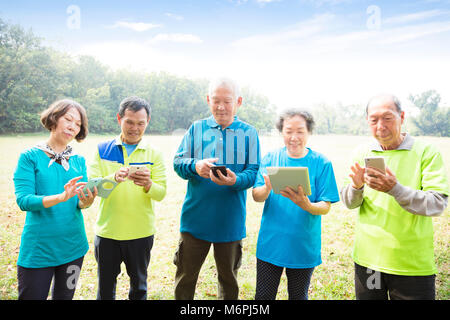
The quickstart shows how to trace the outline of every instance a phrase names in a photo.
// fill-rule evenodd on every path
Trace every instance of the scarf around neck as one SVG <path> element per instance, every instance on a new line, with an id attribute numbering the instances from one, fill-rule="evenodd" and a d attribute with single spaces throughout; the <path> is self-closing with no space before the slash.
<path id="1" fill-rule="evenodd" d="M 40 143 L 36 145 L 36 149 L 37 148 L 41 150 L 50 154 L 50 159 L 51 159 L 48 166 L 49 167 L 55 162 L 60 162 L 60 163 L 66 171 L 68 171 L 70 167 L 69 163 L 68 161 L 71 156 L 73 151 L 71 146 L 67 146 L 65 150 L 60 153 L 56 153 L 47 143 L 43 142 Z"/>

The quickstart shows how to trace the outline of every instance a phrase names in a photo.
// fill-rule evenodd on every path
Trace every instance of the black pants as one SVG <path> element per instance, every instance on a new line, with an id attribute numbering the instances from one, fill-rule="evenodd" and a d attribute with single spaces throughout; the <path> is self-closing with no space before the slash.
<path id="1" fill-rule="evenodd" d="M 49 294 L 51 283 L 52 285 L 51 296 L 53 300 L 72 300 L 81 269 L 84 257 L 82 257 L 70 262 L 59 266 L 40 268 L 27 268 L 19 266 L 17 268 L 18 286 L 18 300 L 46 300 Z"/>
<path id="2" fill-rule="evenodd" d="M 153 244 L 153 235 L 144 238 L 129 240 L 115 240 L 96 236 L 94 243 L 95 245 L 95 255 L 98 265 L 98 283 L 97 300 L 114 300 L 116 295 L 116 289 L 117 277 L 121 272 L 120 266 L 123 261 L 125 264 L 127 273 L 130 278 L 130 287 L 128 296 L 130 300 L 147 300 L 147 271 L 150 260 L 150 254 Z"/>
<path id="3" fill-rule="evenodd" d="M 257 279 L 255 300 L 275 300 L 277 293 L 280 280 L 284 268 L 272 264 L 261 260 L 257 258 Z M 289 300 L 308 300 L 308 290 L 313 272 L 314 268 L 296 269 L 286 268 L 286 274 L 288 282 L 288 292 Z"/>
<path id="4" fill-rule="evenodd" d="M 355 263 L 355 292 L 357 300 L 385 300 L 389 299 L 394 300 L 435 300 L 435 275 L 425 276 L 408 276 L 394 275 L 375 271 L 359 265 Z"/>

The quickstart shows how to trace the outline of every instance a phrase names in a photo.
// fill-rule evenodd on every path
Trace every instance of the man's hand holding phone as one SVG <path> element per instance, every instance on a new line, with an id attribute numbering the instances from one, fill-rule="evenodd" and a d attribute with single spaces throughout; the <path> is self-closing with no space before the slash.
<path id="1" fill-rule="evenodd" d="M 365 167 L 361 167 L 359 163 L 355 163 L 351 168 L 352 173 L 348 174 L 352 180 L 352 187 L 356 189 L 360 189 L 366 184 L 371 188 L 378 191 L 383 192 L 388 192 L 394 187 L 397 182 L 396 178 L 394 174 L 389 168 L 385 166 L 384 159 L 381 157 L 369 157 L 365 159 Z"/>
<path id="2" fill-rule="evenodd" d="M 236 182 L 236 174 L 228 168 L 224 169 L 226 170 L 226 175 L 222 172 L 223 168 L 218 169 L 216 170 L 212 169 L 213 168 L 212 166 L 209 175 L 210 179 L 215 183 L 219 185 L 224 185 L 231 186 L 235 184 Z"/>
<path id="3" fill-rule="evenodd" d="M 230 170 L 231 169 L 226 168 L 226 175 L 223 174 L 221 170 L 222 170 L 221 166 L 215 166 L 214 163 L 218 161 L 218 158 L 210 158 L 206 159 L 203 159 L 196 162 L 195 167 L 196 171 L 198 175 L 206 179 L 211 179 L 215 183 L 219 185 L 230 185 L 228 186 L 234 185 L 236 181 L 236 177 L 235 173 Z M 215 167 L 217 169 L 211 169 Z M 216 177 L 215 172 L 217 175 Z"/>
<path id="4" fill-rule="evenodd" d="M 115 173 L 114 177 L 115 181 L 119 183 L 124 182 L 127 178 L 129 174 L 129 168 L 127 167 L 122 167 Z"/>
<path id="5" fill-rule="evenodd" d="M 378 191 L 383 192 L 387 192 L 391 190 L 395 186 L 397 182 L 396 178 L 393 172 L 387 167 L 385 169 L 385 173 L 379 169 L 370 167 L 367 167 L 365 170 L 364 179 L 365 183 L 371 188 Z"/>
<path id="6" fill-rule="evenodd" d="M 208 179 L 210 178 L 210 173 L 211 169 L 210 168 L 215 165 L 213 163 L 218 161 L 218 158 L 210 158 L 206 159 L 200 160 L 196 162 L 195 167 L 197 174 L 202 177 Z"/>
<path id="7" fill-rule="evenodd" d="M 128 179 L 132 180 L 136 185 L 144 187 L 145 192 L 148 192 L 152 185 L 151 174 L 150 170 L 145 166 L 135 167 L 132 166 L 129 172 Z"/>

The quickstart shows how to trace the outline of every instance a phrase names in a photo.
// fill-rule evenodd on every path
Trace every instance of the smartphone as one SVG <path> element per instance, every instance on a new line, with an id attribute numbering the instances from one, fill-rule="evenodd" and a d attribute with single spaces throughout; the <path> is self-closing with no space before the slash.
<path id="1" fill-rule="evenodd" d="M 222 166 L 218 165 L 220 166 L 215 166 L 211 167 L 211 171 L 212 170 L 214 175 L 218 178 L 219 178 L 219 176 L 217 172 L 217 171 L 221 171 L 221 173 L 225 176 L 227 176 L 227 171 L 226 166 Z"/>
<path id="2" fill-rule="evenodd" d="M 375 168 L 381 170 L 384 174 L 385 172 L 385 165 L 384 158 L 382 157 L 369 157 L 365 158 L 365 166 Z"/>
<path id="3" fill-rule="evenodd" d="M 146 167 L 145 165 L 130 165 L 129 175 L 130 175 L 139 171 L 144 171 Z"/>

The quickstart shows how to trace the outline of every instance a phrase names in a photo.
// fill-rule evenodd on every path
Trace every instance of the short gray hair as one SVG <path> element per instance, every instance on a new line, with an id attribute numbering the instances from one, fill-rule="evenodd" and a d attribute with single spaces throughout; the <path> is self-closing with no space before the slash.
<path id="1" fill-rule="evenodd" d="M 312 133 L 313 129 L 314 129 L 315 123 L 313 116 L 307 111 L 299 109 L 291 108 L 293 109 L 289 109 L 285 110 L 280 114 L 276 123 L 276 128 L 280 131 L 278 132 L 282 132 L 284 124 L 284 121 L 293 117 L 298 116 L 303 117 L 306 122 L 307 129 L 309 133 Z"/>
<path id="2" fill-rule="evenodd" d="M 395 104 L 396 110 L 400 115 L 402 111 L 400 100 L 394 95 L 392 94 L 378 94 L 370 99 L 367 103 L 365 113 L 366 111 L 366 117 L 368 114 L 368 109 L 370 105 L 372 102 L 373 101 L 377 99 L 383 98 L 387 100 L 389 99 L 390 100 Z"/>
<path id="3" fill-rule="evenodd" d="M 210 81 L 208 91 L 208 96 L 211 97 L 214 93 L 217 88 L 224 87 L 229 89 L 232 91 L 235 98 L 236 99 L 241 96 L 240 95 L 240 91 L 239 87 L 235 81 L 229 78 L 223 77 L 219 77 L 221 78 L 217 78 Z"/>

